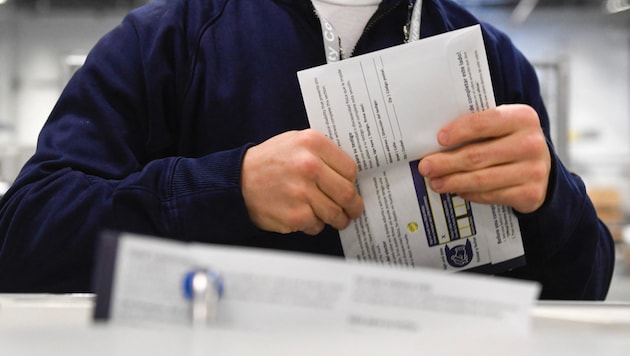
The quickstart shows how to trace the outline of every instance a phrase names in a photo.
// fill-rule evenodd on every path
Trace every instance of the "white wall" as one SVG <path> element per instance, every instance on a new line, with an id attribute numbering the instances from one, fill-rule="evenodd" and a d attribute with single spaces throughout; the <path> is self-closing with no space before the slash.
<path id="1" fill-rule="evenodd" d="M 14 128 L 13 133 L 6 130 L 0 131 L 0 180 L 12 181 L 21 166 L 34 150 L 39 131 L 48 116 L 68 78 L 63 62 L 66 56 L 72 54 L 85 54 L 101 36 L 119 23 L 127 10 L 110 10 L 97 12 L 88 10 L 64 12 L 52 11 L 18 11 L 9 6 L 0 6 L 0 123 L 3 127 L 10 126 Z"/>
<path id="2" fill-rule="evenodd" d="M 12 115 L 10 110 L 11 96 L 11 85 L 10 74 L 13 70 L 12 65 L 13 41 L 10 40 L 13 38 L 14 27 L 9 13 L 0 7 L 0 142 L 10 139 L 8 131 L 2 131 L 2 129 L 12 125 L 13 121 L 9 119 Z"/>
<path id="3" fill-rule="evenodd" d="M 16 14 L 14 21 L 15 29 L 14 38 L 10 39 L 14 42 L 15 54 L 13 76 L 14 85 L 17 85 L 17 90 L 14 94 L 14 110 L 16 129 L 16 139 L 19 144 L 31 145 L 36 142 L 37 134 L 55 102 L 66 80 L 63 64 L 64 57 L 70 54 L 86 53 L 102 35 L 119 23 L 124 13 L 114 12 L 79 12 L 65 13 L 51 12 L 45 13 L 21 12 Z"/>

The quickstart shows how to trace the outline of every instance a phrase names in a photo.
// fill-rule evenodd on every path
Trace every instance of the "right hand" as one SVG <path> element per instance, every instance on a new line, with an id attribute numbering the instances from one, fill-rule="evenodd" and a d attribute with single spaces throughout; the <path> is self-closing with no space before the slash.
<path id="1" fill-rule="evenodd" d="M 306 129 L 299 131 L 290 131 L 277 135 L 258 145 L 249 148 L 243 159 L 241 183 L 243 196 L 251 219 L 260 229 L 282 233 L 301 231 L 310 235 L 316 235 L 328 224 L 338 229 L 343 229 L 363 213 L 363 202 L 356 189 L 357 166 L 355 162 L 326 136 L 312 129 Z"/>

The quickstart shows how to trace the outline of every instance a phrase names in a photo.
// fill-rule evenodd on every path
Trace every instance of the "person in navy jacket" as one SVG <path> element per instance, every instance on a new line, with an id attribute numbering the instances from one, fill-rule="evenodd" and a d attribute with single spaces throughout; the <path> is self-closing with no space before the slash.
<path id="1" fill-rule="evenodd" d="M 338 232 L 363 212 L 363 203 L 354 186 L 357 170 L 355 163 L 325 136 L 309 128 L 295 72 L 326 63 L 319 9 L 340 21 L 339 11 L 364 11 L 361 18 L 339 26 L 356 35 L 351 52 L 346 45 L 345 56 L 353 56 L 405 43 L 410 4 L 408 0 L 319 0 L 157 0 L 129 13 L 122 22 L 95 45 L 83 66 L 68 83 L 41 132 L 36 151 L 0 203 L 0 292 L 89 292 L 97 239 L 106 230 L 134 232 L 180 240 L 258 247 L 343 256 Z M 523 236 L 526 264 L 499 275 L 541 282 L 541 298 L 601 300 L 607 295 L 614 263 L 614 245 L 609 231 L 598 218 L 581 179 L 564 166 L 555 153 L 549 134 L 549 123 L 532 66 L 502 32 L 482 22 L 482 29 L 498 108 L 464 116 L 445 126 L 435 139 L 444 146 L 473 143 L 424 157 L 418 168 L 436 192 L 451 192 L 475 202 L 510 205 L 517 214 Z M 421 38 L 480 23 L 475 17 L 450 0 L 423 0 L 420 30 Z"/>

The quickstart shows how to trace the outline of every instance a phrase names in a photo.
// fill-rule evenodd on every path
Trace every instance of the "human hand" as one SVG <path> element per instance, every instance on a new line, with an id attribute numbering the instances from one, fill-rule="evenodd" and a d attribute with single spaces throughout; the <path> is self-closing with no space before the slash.
<path id="1" fill-rule="evenodd" d="M 363 210 L 363 201 L 356 191 L 355 184 L 357 173 L 356 163 L 336 145 L 324 135 L 312 129 L 299 131 L 290 131 L 277 135 L 262 143 L 249 149 L 244 156 L 241 183 L 243 195 L 251 220 L 261 229 L 283 233 L 302 231 L 311 235 L 317 235 L 327 223 L 338 229 L 346 228 L 351 220 L 360 216 Z"/>
<path id="2" fill-rule="evenodd" d="M 464 199 L 480 203 L 507 205 L 522 213 L 529 213 L 538 209 L 545 200 L 551 166 L 551 156 L 536 111 L 529 106 L 518 104 L 510 104 L 482 112 L 465 115 L 443 127 L 438 134 L 438 143 L 444 147 L 463 146 L 429 155 L 423 158 L 419 164 L 419 172 L 430 180 L 430 188 L 439 193 L 455 193 Z"/>

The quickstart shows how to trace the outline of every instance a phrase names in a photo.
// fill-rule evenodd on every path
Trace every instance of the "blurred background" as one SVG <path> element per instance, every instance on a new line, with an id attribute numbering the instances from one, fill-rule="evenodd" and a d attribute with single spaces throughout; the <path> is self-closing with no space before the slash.
<path id="1" fill-rule="evenodd" d="M 557 151 L 569 168 L 583 178 L 600 215 L 612 232 L 617 242 L 618 255 L 615 279 L 608 300 L 630 302 L 629 251 L 630 193 L 630 0 L 456 0 L 482 20 L 490 23 L 507 33 L 536 67 L 540 77 L 543 94 L 552 120 L 553 136 Z M 38 134 L 66 82 L 83 62 L 87 53 L 99 38 L 118 24 L 127 12 L 149 1 L 142 0 L 0 0 L 0 197 L 6 191 L 24 163 L 34 151 Z"/>

